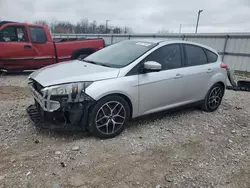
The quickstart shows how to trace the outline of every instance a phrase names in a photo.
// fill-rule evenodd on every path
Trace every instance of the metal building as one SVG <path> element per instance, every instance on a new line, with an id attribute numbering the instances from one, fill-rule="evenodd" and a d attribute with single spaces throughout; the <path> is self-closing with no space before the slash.
<path id="1" fill-rule="evenodd" d="M 130 34 L 132 35 L 126 34 L 53 34 L 53 38 L 81 38 L 79 37 L 94 38 L 98 37 L 104 39 L 106 44 L 110 44 L 118 42 L 124 40 L 134 38 L 152 38 L 173 39 L 186 40 L 199 43 L 210 46 L 218 51 L 222 58 L 225 63 L 232 69 L 241 72 L 250 72 L 250 33 L 211 33 L 209 34 L 169 34 L 165 35 L 159 34 Z"/>

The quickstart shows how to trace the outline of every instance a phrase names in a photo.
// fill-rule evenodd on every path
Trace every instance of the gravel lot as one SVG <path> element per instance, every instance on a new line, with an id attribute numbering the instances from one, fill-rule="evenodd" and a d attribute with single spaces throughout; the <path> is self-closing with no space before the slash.
<path id="1" fill-rule="evenodd" d="M 104 188 L 134 188 L 176 187 L 180 188 L 199 187 L 238 188 L 250 187 L 250 127 L 249 123 L 250 103 L 250 93 L 242 92 L 227 91 L 223 102 L 219 110 L 213 113 L 207 113 L 194 109 L 188 109 L 172 113 L 163 113 L 132 122 L 123 134 L 113 139 L 101 140 L 82 133 L 58 133 L 36 129 L 28 120 L 25 109 L 33 101 L 28 92 L 26 85 L 27 74 L 22 75 L 8 75 L 0 77 L 0 182 L 0 187 L 31 187 L 44 187 L 57 188 L 61 187 Z"/>

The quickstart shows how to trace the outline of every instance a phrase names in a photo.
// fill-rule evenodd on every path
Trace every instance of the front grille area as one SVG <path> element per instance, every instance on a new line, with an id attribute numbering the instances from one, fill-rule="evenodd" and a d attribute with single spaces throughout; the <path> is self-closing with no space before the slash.
<path id="1" fill-rule="evenodd" d="M 41 91 L 44 87 L 36 81 L 34 80 L 30 80 L 29 84 L 29 88 L 36 102 L 39 103 L 39 104 L 44 111 L 52 112 L 58 110 L 60 107 L 60 102 L 56 101 L 54 101 L 50 99 L 51 95 L 49 94 L 46 96 L 45 97 Z"/>
<path id="2" fill-rule="evenodd" d="M 32 85 L 35 90 L 40 94 L 42 95 L 42 92 L 41 91 L 44 87 L 36 81 L 34 79 L 33 81 L 33 85 Z"/>

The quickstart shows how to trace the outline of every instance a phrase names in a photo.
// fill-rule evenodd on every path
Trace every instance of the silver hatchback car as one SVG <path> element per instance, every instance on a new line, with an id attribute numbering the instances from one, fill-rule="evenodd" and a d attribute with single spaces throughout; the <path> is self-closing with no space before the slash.
<path id="1" fill-rule="evenodd" d="M 227 65 L 222 62 L 220 57 L 216 51 L 209 47 L 202 45 L 185 41 L 142 39 L 136 40 L 128 40 L 116 43 L 94 53 L 82 60 L 75 60 L 63 63 L 55 64 L 38 70 L 32 73 L 29 77 L 29 87 L 31 92 L 35 99 L 35 104 L 28 107 L 27 110 L 30 117 L 37 125 L 54 129 L 69 129 L 86 130 L 98 137 L 106 138 L 110 138 L 115 136 L 122 132 L 127 122 L 133 118 L 190 104 L 198 104 L 204 111 L 211 112 L 216 110 L 221 103 L 226 86 L 227 74 Z"/>

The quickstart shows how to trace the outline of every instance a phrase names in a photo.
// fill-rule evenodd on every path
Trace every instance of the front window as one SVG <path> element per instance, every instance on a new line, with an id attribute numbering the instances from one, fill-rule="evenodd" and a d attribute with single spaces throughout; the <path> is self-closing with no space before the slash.
<path id="1" fill-rule="evenodd" d="M 27 36 L 26 32 L 25 27 L 21 26 L 8 26 L 4 28 L 0 31 L 0 42 L 27 42 L 28 40 L 27 41 Z"/>
<path id="2" fill-rule="evenodd" d="M 154 61 L 160 63 L 162 66 L 162 70 L 167 70 L 181 68 L 182 66 L 181 49 L 179 44 L 171 44 L 162 47 L 158 49 L 145 58 L 144 62 L 149 61 Z"/>
<path id="3" fill-rule="evenodd" d="M 131 63 L 145 53 L 158 44 L 146 42 L 132 41 L 127 40 L 129 41 L 123 41 L 104 48 L 90 55 L 84 59 L 84 61 L 92 63 L 94 63 L 115 68 L 119 68 L 124 67 Z"/>

